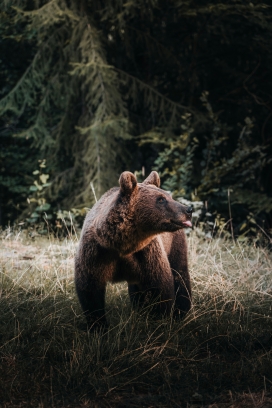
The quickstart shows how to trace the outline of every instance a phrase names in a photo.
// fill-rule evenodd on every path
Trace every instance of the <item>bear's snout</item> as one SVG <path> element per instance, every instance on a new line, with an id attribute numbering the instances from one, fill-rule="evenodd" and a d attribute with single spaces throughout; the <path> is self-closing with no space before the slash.
<path id="1" fill-rule="evenodd" d="M 171 225 L 177 227 L 176 229 L 191 227 L 192 227 L 192 221 L 191 223 L 193 207 L 191 206 L 187 207 L 177 202 L 173 201 L 173 207 L 172 205 L 173 212 L 171 217 L 170 218 Z"/>

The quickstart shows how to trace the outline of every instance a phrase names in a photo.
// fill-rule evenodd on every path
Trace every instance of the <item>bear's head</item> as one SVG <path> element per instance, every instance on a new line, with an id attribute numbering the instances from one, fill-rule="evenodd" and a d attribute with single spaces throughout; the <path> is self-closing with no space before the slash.
<path id="1" fill-rule="evenodd" d="M 192 220 L 192 207 L 188 207 L 176 201 L 165 191 L 160 188 L 160 178 L 157 172 L 153 171 L 142 183 L 138 183 L 134 174 L 127 171 L 122 173 L 119 180 L 120 186 L 120 197 L 123 202 L 126 202 L 130 210 L 130 216 L 134 219 L 137 230 L 145 235 L 151 235 L 166 232 L 173 232 L 188 227 L 192 227 L 191 218 Z"/>

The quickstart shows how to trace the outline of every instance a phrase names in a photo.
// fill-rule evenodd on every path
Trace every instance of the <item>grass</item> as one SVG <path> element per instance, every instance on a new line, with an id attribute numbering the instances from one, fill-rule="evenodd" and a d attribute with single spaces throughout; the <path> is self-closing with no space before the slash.
<path id="1" fill-rule="evenodd" d="M 156 320 L 150 317 L 147 310 L 140 315 L 131 310 L 125 284 L 109 285 L 107 289 L 107 317 L 110 322 L 110 329 L 105 333 L 87 334 L 79 328 L 84 321 L 75 293 L 73 278 L 73 258 L 77 239 L 70 239 L 62 242 L 46 239 L 29 242 L 23 233 L 15 233 L 9 230 L 2 233 L 0 255 L 0 407 L 7 407 L 213 407 L 272 407 L 272 256 L 267 250 L 244 244 L 237 244 L 221 239 L 207 241 L 200 239 L 194 231 L 188 239 L 194 304 L 192 309 L 183 321 L 174 321 L 170 319 Z"/>

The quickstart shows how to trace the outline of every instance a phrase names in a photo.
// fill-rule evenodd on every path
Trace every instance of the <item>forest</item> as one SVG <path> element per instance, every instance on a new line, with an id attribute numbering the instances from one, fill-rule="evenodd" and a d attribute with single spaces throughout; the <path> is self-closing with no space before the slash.
<path id="1" fill-rule="evenodd" d="M 4 0 L 1 7 L 0 106 L 0 129 L 1 145 L 0 168 L 0 222 L 3 228 L 16 222 L 26 226 L 42 223 L 45 217 L 55 227 L 59 223 L 58 218 L 70 212 L 75 220 L 80 218 L 107 189 L 118 184 L 119 175 L 124 169 L 137 173 L 139 178 L 153 168 L 160 173 L 164 189 L 171 191 L 175 198 L 182 197 L 193 202 L 201 201 L 217 225 L 226 224 L 226 230 L 234 227 L 234 236 L 245 236 L 263 231 L 270 235 L 272 224 L 272 146 L 271 141 L 272 119 L 272 23 L 271 5 L 269 1 L 244 1 L 162 0 L 104 1 L 74 0 L 12 1 Z"/>

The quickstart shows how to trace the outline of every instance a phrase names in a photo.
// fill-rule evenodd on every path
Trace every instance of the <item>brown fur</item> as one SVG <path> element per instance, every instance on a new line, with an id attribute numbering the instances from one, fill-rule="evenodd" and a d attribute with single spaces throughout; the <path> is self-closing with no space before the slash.
<path id="1" fill-rule="evenodd" d="M 127 281 L 130 297 L 133 305 L 143 305 L 156 299 L 156 309 L 159 313 L 169 315 L 172 309 L 177 314 L 182 314 L 188 311 L 191 305 L 191 289 L 187 263 L 187 249 L 186 240 L 183 228 L 189 225 L 192 211 L 185 206 L 175 201 L 164 191 L 159 188 L 160 184 L 159 175 L 153 171 L 143 183 L 138 183 L 134 175 L 129 172 L 123 172 L 120 177 L 120 188 L 113 188 L 103 195 L 87 215 L 83 227 L 75 262 L 75 282 L 78 296 L 90 329 L 106 323 L 105 316 L 105 292 L 107 282 L 114 282 Z"/>

